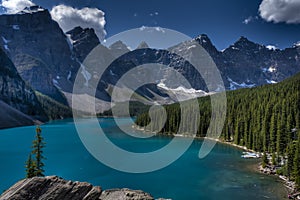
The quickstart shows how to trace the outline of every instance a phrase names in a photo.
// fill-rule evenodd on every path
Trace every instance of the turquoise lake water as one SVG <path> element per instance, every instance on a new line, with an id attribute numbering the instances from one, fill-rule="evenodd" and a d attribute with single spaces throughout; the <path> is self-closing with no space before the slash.
<path id="1" fill-rule="evenodd" d="M 248 200 L 259 199 L 282 199 L 285 197 L 283 185 L 279 182 L 277 178 L 260 174 L 251 169 L 258 162 L 254 160 L 247 160 L 241 158 L 242 151 L 233 147 L 223 144 L 217 144 L 209 155 L 203 159 L 198 159 L 198 154 L 202 141 L 198 139 L 194 141 L 188 151 L 174 163 L 169 166 L 154 172 L 139 174 L 135 174 L 120 172 L 110 168 L 102 164 L 87 152 L 80 140 L 72 120 L 63 120 L 49 123 L 42 126 L 42 133 L 46 143 L 44 154 L 47 159 L 45 161 L 45 175 L 56 175 L 71 180 L 86 181 L 96 185 L 100 185 L 103 189 L 114 188 L 123 188 L 140 189 L 150 193 L 154 198 L 162 197 L 183 200 L 187 199 L 192 200 L 227 199 L 225 200 L 238 199 Z M 0 131 L 0 156 L 1 160 L 0 169 L 0 191 L 7 189 L 14 183 L 25 176 L 24 168 L 25 162 L 29 154 L 32 141 L 35 135 L 35 127 L 23 127 L 3 130 Z M 113 119 L 98 119 L 108 137 L 116 144 L 123 148 L 131 151 L 140 152 L 152 151 L 160 148 L 169 143 L 172 138 L 168 137 L 154 137 L 146 139 L 136 139 L 123 134 L 115 124 Z M 130 124 L 128 119 L 122 119 L 125 126 Z M 87 125 L 86 129 L 88 133 L 90 127 Z"/>

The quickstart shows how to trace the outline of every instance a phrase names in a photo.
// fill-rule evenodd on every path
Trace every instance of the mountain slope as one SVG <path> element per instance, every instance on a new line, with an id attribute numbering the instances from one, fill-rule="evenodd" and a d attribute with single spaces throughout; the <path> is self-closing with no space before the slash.
<path id="1" fill-rule="evenodd" d="M 0 43 L 15 65 L 23 79 L 35 89 L 66 105 L 66 101 L 58 89 L 71 90 L 73 84 L 68 80 L 73 78 L 79 68 L 79 64 L 72 57 L 72 53 L 67 38 L 60 28 L 57 22 L 53 21 L 48 10 L 43 9 L 37 6 L 32 6 L 34 7 L 25 8 L 24 11 L 13 15 L 0 15 L 0 35 L 2 39 Z"/>
<path id="2" fill-rule="evenodd" d="M 0 108 L 1 106 L 0 115 L 0 129 L 7 128 L 22 126 L 32 125 L 36 123 L 32 118 L 16 109 L 10 106 L 4 102 L 0 100 Z"/>
<path id="3" fill-rule="evenodd" d="M 13 108 L 23 113 L 23 115 L 27 115 L 37 119 L 43 120 L 47 120 L 47 117 L 40 104 L 33 90 L 22 80 L 15 67 L 2 49 L 0 47 L 0 99 L 7 104 L 12 107 L 11 109 L 5 106 L 6 110 L 12 111 L 14 114 L 7 113 L 2 110 L 2 116 L 5 122 L 5 116 L 12 115 L 17 116 L 15 115 L 19 114 L 12 109 Z M 28 124 L 28 119 L 24 120 L 24 124 Z M 7 125 L 9 120 L 11 117 L 7 117 Z M 1 126 L 5 126 L 4 122 Z M 21 125 L 21 122 L 17 123 Z M 25 117 L 28 118 L 30 117 Z"/>

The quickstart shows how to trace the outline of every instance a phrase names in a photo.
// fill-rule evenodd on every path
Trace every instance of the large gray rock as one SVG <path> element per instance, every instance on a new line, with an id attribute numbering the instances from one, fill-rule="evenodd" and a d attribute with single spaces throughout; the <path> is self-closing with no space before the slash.
<path id="1" fill-rule="evenodd" d="M 154 198 L 149 194 L 139 190 L 121 189 L 114 189 L 110 190 L 102 191 L 101 187 L 92 185 L 86 182 L 70 181 L 65 180 L 56 176 L 49 176 L 45 177 L 36 177 L 22 180 L 18 182 L 6 191 L 0 196 L 0 200 L 53 200 L 153 200 Z"/>

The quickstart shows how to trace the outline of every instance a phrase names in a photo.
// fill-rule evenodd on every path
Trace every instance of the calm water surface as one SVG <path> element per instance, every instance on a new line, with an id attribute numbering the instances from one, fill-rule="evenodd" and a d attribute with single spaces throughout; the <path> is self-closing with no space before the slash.
<path id="1" fill-rule="evenodd" d="M 242 199 L 246 200 L 261 199 L 283 199 L 286 195 L 282 184 L 274 177 L 266 176 L 251 170 L 251 166 L 255 166 L 257 161 L 251 160 L 246 160 L 241 158 L 242 151 L 233 147 L 222 144 L 217 144 L 211 153 L 204 159 L 199 159 L 198 154 L 202 141 L 196 139 L 187 152 L 179 159 L 171 165 L 161 170 L 149 173 L 139 174 L 133 174 L 120 172 L 105 166 L 91 156 L 84 147 L 79 138 L 72 120 L 64 120 L 49 123 L 42 126 L 43 135 L 47 144 L 44 150 L 46 175 L 57 175 L 70 180 L 86 181 L 96 185 L 101 185 L 103 189 L 112 188 L 121 188 L 125 187 L 135 189 L 141 189 L 150 193 L 156 198 L 161 197 L 183 200 L 187 199 L 191 200 L 228 199 Z M 30 147 L 35 134 L 35 127 L 22 127 L 10 129 L 0 131 L 0 156 L 1 160 L 0 169 L 0 191 L 5 190 L 25 175 L 24 165 L 30 151 Z M 148 152 L 161 148 L 172 139 L 169 137 L 154 137 L 146 139 L 137 139 L 126 135 L 121 132 L 112 119 L 99 119 L 100 123 L 108 136 L 115 144 L 125 149 L 136 152 Z M 129 126 L 129 119 L 122 119 L 123 126 Z M 86 130 L 90 130 L 89 120 L 82 120 L 86 125 Z"/>

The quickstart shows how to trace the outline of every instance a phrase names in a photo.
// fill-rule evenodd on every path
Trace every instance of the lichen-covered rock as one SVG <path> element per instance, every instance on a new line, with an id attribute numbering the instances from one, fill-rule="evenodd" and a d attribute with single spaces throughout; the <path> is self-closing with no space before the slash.
<path id="1" fill-rule="evenodd" d="M 154 200 L 154 198 L 150 196 L 151 195 L 140 190 L 132 190 L 125 188 L 123 189 L 115 189 L 107 190 L 103 191 L 100 197 L 100 199 L 105 200 L 114 200 L 118 199 L 131 200 Z"/>
<path id="2" fill-rule="evenodd" d="M 154 199 L 151 195 L 140 190 L 120 189 L 114 189 L 110 190 L 102 191 L 101 187 L 92 185 L 86 182 L 70 181 L 65 180 L 56 176 L 49 176 L 45 177 L 36 177 L 22 180 L 18 182 L 6 191 L 0 196 L 0 200 L 65 200 L 152 200 Z"/>

